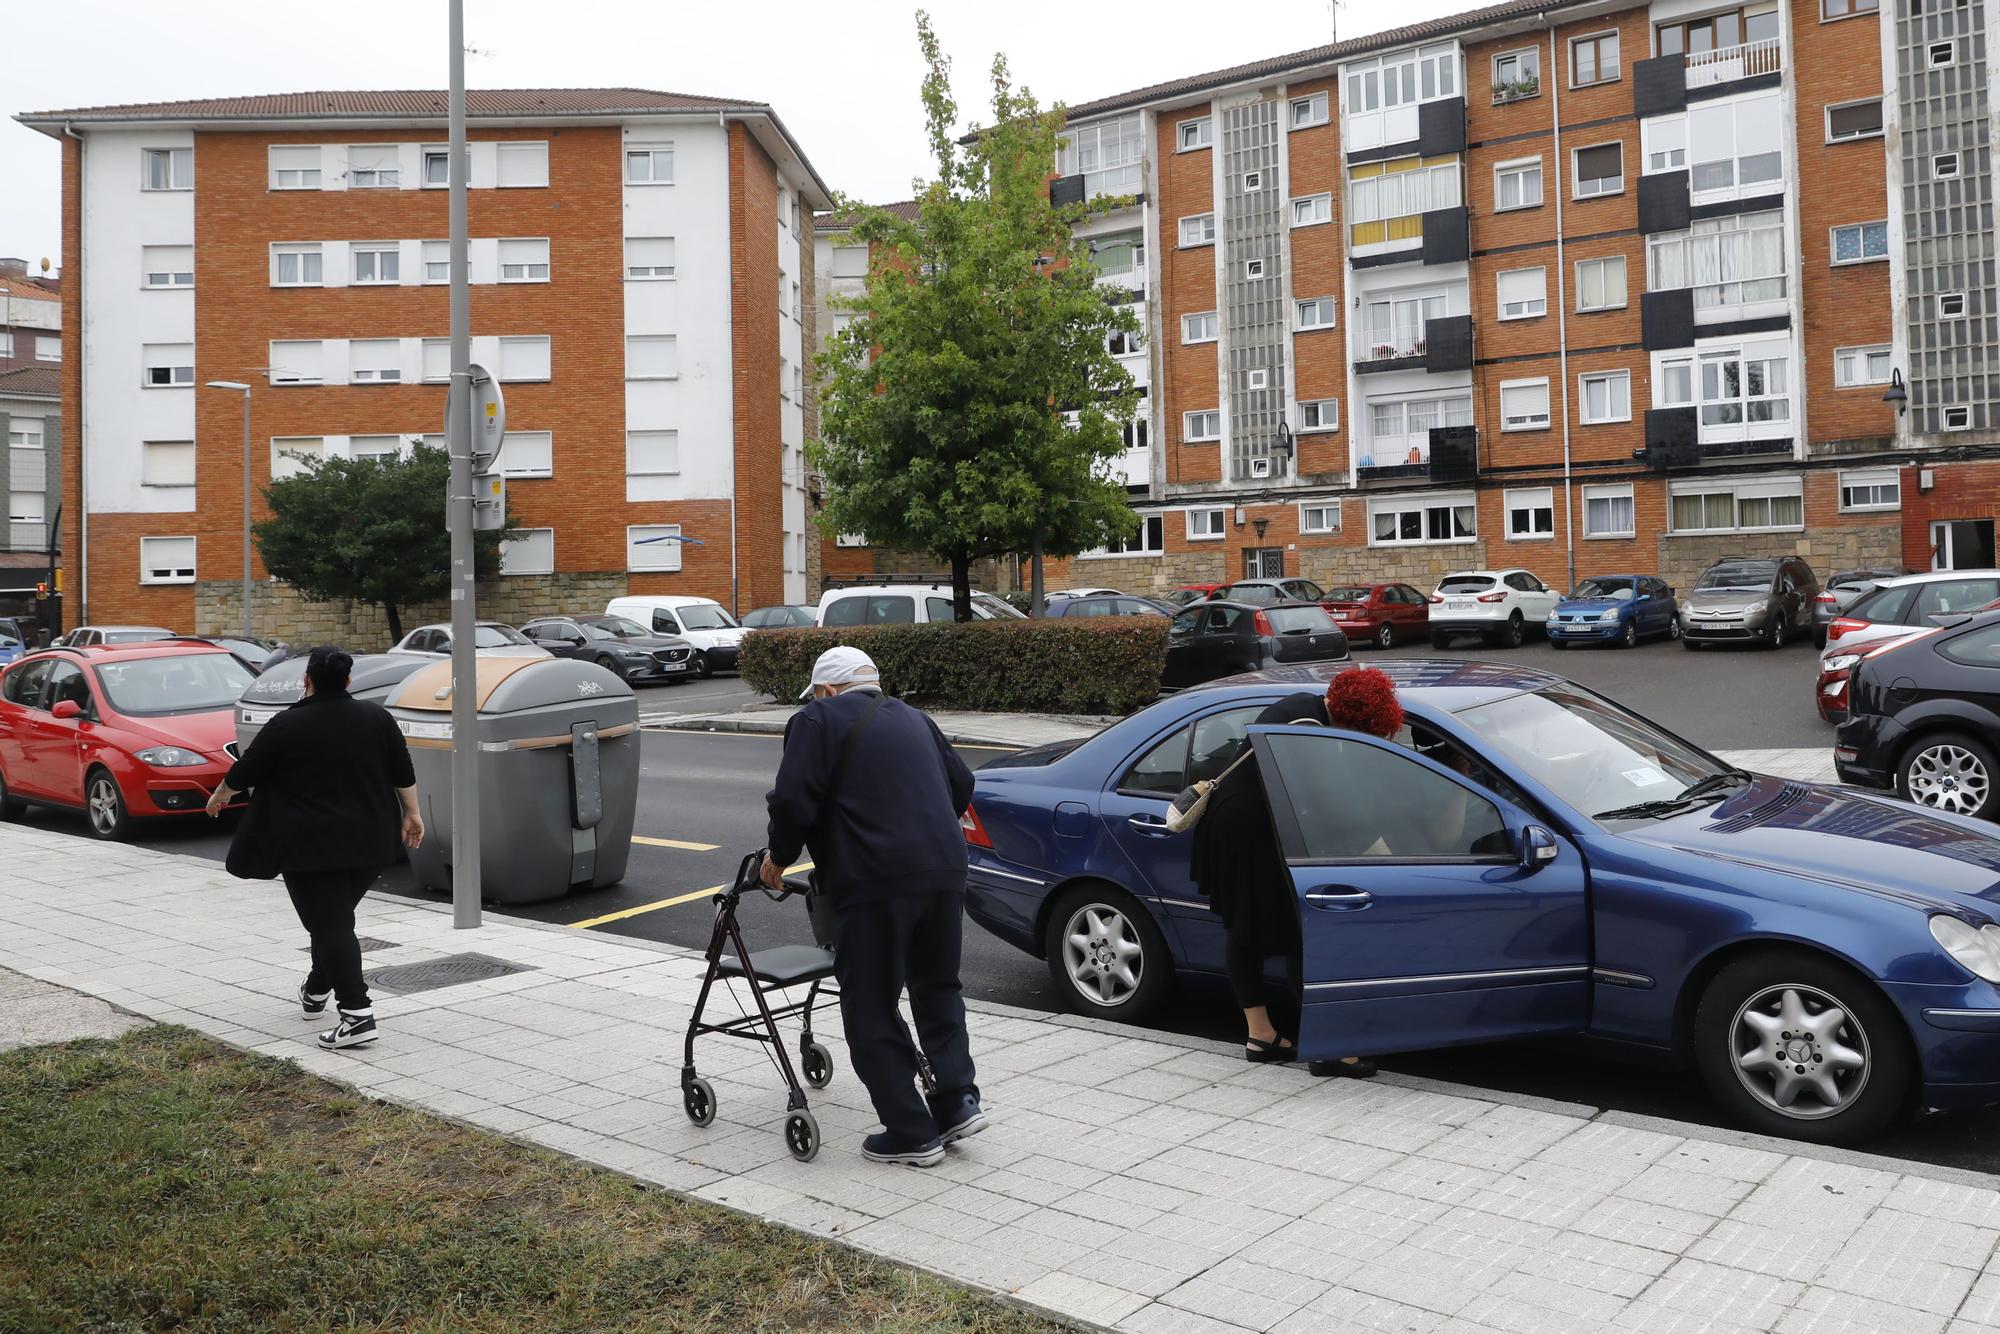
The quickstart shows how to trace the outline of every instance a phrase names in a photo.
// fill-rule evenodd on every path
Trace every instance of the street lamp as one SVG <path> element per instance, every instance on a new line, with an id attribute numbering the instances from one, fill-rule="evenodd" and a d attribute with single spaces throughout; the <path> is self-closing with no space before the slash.
<path id="1" fill-rule="evenodd" d="M 1904 381 L 1899 369 L 1892 369 L 1892 378 L 1889 389 L 1882 395 L 1882 401 L 1895 407 L 1899 415 L 1906 414 L 1909 395 Z"/>
<path id="2" fill-rule="evenodd" d="M 252 591 L 251 520 L 251 387 L 248 383 L 231 381 L 210 381 L 204 387 L 241 393 L 243 408 L 242 503 L 242 574 L 243 634 L 246 639 L 253 638 Z"/>

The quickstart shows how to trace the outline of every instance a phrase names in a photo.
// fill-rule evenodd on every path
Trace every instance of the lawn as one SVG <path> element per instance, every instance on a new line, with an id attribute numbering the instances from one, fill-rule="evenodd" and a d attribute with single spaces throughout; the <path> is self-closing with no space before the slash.
<path id="1" fill-rule="evenodd" d="M 923 1274 L 644 1186 L 633 1180 L 423 1114 L 372 1102 L 285 1063 L 228 1049 L 186 1029 L 153 1026 L 115 1041 L 89 1040 L 0 1054 L 0 1331 L 314 1330 L 521 1331 L 535 1330 L 1050 1331 L 1063 1328 Z"/>

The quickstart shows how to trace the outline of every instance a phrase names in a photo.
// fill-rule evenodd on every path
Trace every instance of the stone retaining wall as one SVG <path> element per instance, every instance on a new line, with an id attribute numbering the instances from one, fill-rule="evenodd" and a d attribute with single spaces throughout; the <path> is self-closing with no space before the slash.
<path id="1" fill-rule="evenodd" d="M 346 601 L 309 601 L 287 584 L 263 580 L 253 586 L 254 631 L 258 636 L 293 644 L 338 643 L 364 652 L 387 648 L 392 641 L 383 610 Z M 543 614 L 601 612 L 610 599 L 628 593 L 627 574 L 619 572 L 511 576 L 478 585 L 476 592 L 477 617 L 517 625 Z M 240 582 L 207 581 L 196 584 L 194 634 L 240 633 L 242 627 Z M 449 602 L 437 601 L 399 608 L 404 633 L 417 626 L 449 620 Z"/>

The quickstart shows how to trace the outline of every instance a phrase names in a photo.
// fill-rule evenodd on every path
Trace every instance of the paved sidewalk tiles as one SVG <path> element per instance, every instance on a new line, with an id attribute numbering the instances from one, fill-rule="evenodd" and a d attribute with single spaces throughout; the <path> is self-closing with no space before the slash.
<path id="1" fill-rule="evenodd" d="M 970 1022 L 992 1126 L 929 1172 L 867 1164 L 856 1149 L 873 1120 L 829 1013 L 824 1030 L 838 1073 L 811 1101 L 825 1144 L 812 1164 L 790 1160 L 777 1134 L 786 1100 L 764 1049 L 715 1039 L 696 1052 L 717 1093 L 718 1119 L 704 1130 L 685 1120 L 678 1088 L 683 1029 L 702 966 L 682 950 L 624 938 L 493 918 L 476 935 L 454 931 L 442 906 L 381 896 L 363 902 L 362 929 L 390 944 L 368 956 L 371 968 L 476 950 L 533 971 L 380 1001 L 384 1036 L 375 1047 L 326 1054 L 293 1008 L 301 933 L 279 887 L 232 880 L 210 862 L 0 826 L 0 858 L 12 873 L 0 902 L 0 970 L 1 1033 L 52 983 L 154 1019 L 175 1021 L 390 1098 L 574 1155 L 662 1186 L 973 1283 L 1077 1322 L 1142 1333 L 1360 1330 L 1423 1334 L 1727 1331 L 1959 1333 L 2000 1327 L 2000 1189 L 1987 1177 L 1388 1075 L 1372 1081 L 1314 1080 L 1298 1069 L 1246 1065 L 1228 1045 L 975 1004 Z"/>

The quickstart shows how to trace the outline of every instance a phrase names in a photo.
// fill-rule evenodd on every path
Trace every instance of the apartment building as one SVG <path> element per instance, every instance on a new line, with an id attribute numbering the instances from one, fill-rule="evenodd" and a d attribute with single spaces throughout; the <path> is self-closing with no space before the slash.
<path id="1" fill-rule="evenodd" d="M 41 270 L 31 274 L 28 261 L 12 257 L 0 257 L 0 373 L 25 367 L 57 365 L 62 359 L 62 292 L 60 280 L 46 276 L 47 260 L 43 261 Z"/>
<path id="2" fill-rule="evenodd" d="M 1147 412 L 1127 465 L 1144 484 L 1133 541 L 1074 561 L 1060 579 L 1141 589 L 1262 575 L 1426 581 L 1451 568 L 1523 565 L 1562 585 L 1591 573 L 1655 570 L 1684 587 L 1719 554 L 1802 553 L 1823 571 L 1852 564 L 1991 566 L 2000 507 L 2000 317 L 1996 289 L 1987 36 L 2000 5 L 1870 0 L 1659 0 L 1647 7 L 1590 0 L 1521 0 L 1074 106 L 1053 192 L 1058 200 L 1128 194 L 1131 205 L 1091 219 L 1084 232 L 1148 315 Z"/>
<path id="3" fill-rule="evenodd" d="M 0 440 L 4 440 L 6 453 L 0 460 L 0 508 L 8 522 L 0 537 L 0 614 L 37 614 L 53 625 L 61 602 L 54 582 L 51 525 L 61 506 L 59 459 L 60 411 L 59 371 L 55 365 L 0 366 Z"/>
<path id="4" fill-rule="evenodd" d="M 235 623 L 240 566 L 242 394 L 202 387 L 214 380 L 250 383 L 253 490 L 317 457 L 377 457 L 443 438 L 449 336 L 446 99 L 444 92 L 309 92 L 30 113 L 16 118 L 63 143 L 65 278 L 82 314 L 63 329 L 64 561 L 73 620 L 136 621 L 201 631 Z M 504 383 L 509 425 L 498 462 L 522 536 L 504 549 L 500 587 L 481 591 L 490 615 L 585 609 L 626 591 L 702 594 L 741 608 L 805 597 L 809 553 L 802 468 L 814 253 L 804 223 L 831 202 L 824 184 L 768 104 L 633 89 L 477 90 L 467 93 L 472 354 Z M 266 583 L 272 620 L 301 634 L 356 625 Z"/>

